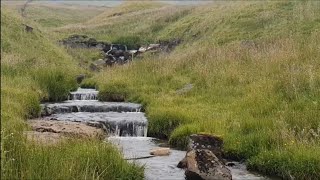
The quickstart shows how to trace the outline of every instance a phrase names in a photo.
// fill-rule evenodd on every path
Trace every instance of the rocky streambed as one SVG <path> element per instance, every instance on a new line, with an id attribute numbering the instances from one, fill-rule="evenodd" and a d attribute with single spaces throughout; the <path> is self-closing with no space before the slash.
<path id="1" fill-rule="evenodd" d="M 234 179 L 269 179 L 267 178 L 247 171 L 245 165 L 237 162 L 228 163 L 233 166 L 225 166 L 225 162 L 222 158 L 219 151 L 222 142 L 218 141 L 208 141 L 208 138 L 203 141 L 195 141 L 194 137 L 190 139 L 191 144 L 187 151 L 182 151 L 169 148 L 166 142 L 151 137 L 147 137 L 148 123 L 141 105 L 133 103 L 111 102 L 101 102 L 97 100 L 98 91 L 94 89 L 80 89 L 70 93 L 69 100 L 59 103 L 42 104 L 42 119 L 34 120 L 29 121 L 35 133 L 27 136 L 34 137 L 40 137 L 39 134 L 50 142 L 58 140 L 52 140 L 57 134 L 79 136 L 96 136 L 100 137 L 103 132 L 109 136 L 105 140 L 116 145 L 123 154 L 124 158 L 131 162 L 145 166 L 145 179 L 150 180 L 154 180 L 158 179 L 167 180 L 200 179 L 210 179 L 222 177 L 225 179 Z M 224 176 L 214 176 L 215 173 Z M 201 154 L 205 153 L 201 158 Z M 205 171 L 199 167 L 206 169 Z"/>
<path id="2" fill-rule="evenodd" d="M 111 66 L 115 64 L 122 65 L 127 63 L 131 61 L 138 56 L 146 52 L 151 52 L 149 53 L 156 54 L 161 52 L 166 53 L 170 52 L 183 41 L 180 39 L 163 40 L 152 44 L 148 44 L 142 45 L 136 43 L 131 45 L 133 49 L 128 49 L 127 45 L 123 44 L 115 44 L 107 42 L 102 41 L 98 41 L 94 38 L 91 38 L 86 35 L 81 35 L 75 34 L 59 41 L 60 44 L 65 46 L 69 48 L 80 49 L 96 49 L 101 51 L 102 59 L 98 59 L 90 64 L 90 70 L 95 71 L 99 71 L 102 67 L 107 66 Z"/>

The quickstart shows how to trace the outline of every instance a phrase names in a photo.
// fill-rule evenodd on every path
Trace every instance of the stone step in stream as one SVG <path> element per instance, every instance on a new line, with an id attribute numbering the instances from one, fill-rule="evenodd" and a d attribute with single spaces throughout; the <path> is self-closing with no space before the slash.
<path id="1" fill-rule="evenodd" d="M 74 112 L 70 113 L 59 113 L 44 117 L 44 119 L 51 120 L 82 122 L 88 124 L 86 125 L 98 127 L 104 129 L 108 135 L 117 136 L 147 136 L 147 120 L 143 112 L 121 112 L 123 113 L 116 112 Z"/>
<path id="2" fill-rule="evenodd" d="M 170 154 L 166 156 L 150 156 L 150 150 L 160 147 L 159 140 L 151 137 L 147 137 L 148 123 L 147 119 L 142 111 L 142 107 L 140 104 L 115 102 L 101 102 L 97 100 L 98 92 L 96 89 L 85 89 L 79 88 L 76 92 L 71 92 L 68 100 L 60 103 L 50 103 L 42 104 L 42 113 L 43 119 L 50 121 L 68 121 L 85 123 L 88 125 L 98 127 L 103 129 L 107 132 L 109 136 L 106 141 L 110 142 L 116 145 L 123 154 L 126 160 L 145 166 L 145 179 L 150 180 L 181 180 L 185 179 L 184 170 L 177 167 L 177 164 L 186 156 L 186 151 L 181 151 L 173 149 L 170 149 Z M 268 179 L 268 178 L 248 172 L 246 169 L 245 165 L 235 162 L 234 167 L 228 167 L 231 171 L 232 179 L 237 180 L 257 180 Z"/>

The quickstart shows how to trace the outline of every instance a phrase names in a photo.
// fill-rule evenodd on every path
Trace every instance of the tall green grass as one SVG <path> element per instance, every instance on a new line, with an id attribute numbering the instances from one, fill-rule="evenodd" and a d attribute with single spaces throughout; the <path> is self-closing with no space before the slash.
<path id="1" fill-rule="evenodd" d="M 108 144 L 89 139 L 87 140 L 68 140 L 68 142 L 63 142 L 58 145 L 50 146 L 40 146 L 31 142 L 25 143 L 27 144 L 20 147 L 15 146 L 20 151 L 10 152 L 4 152 L 3 160 L 7 162 L 3 164 L 2 176 L 6 179 L 143 179 L 143 169 L 138 167 L 133 164 L 129 164 L 124 160 L 122 159 L 122 155 L 115 148 Z M 15 159 L 15 156 L 11 153 L 24 153 L 19 159 Z M 15 141 L 18 138 L 14 137 Z"/>
<path id="2" fill-rule="evenodd" d="M 4 179 L 143 179 L 143 169 L 122 159 L 121 154 L 110 145 L 93 139 L 83 139 L 79 140 L 69 139 L 53 146 L 39 144 L 26 139 L 25 131 L 29 130 L 26 119 L 39 116 L 40 110 L 40 101 L 59 101 L 65 99 L 70 90 L 77 88 L 75 79 L 76 75 L 82 71 L 77 65 L 77 62 L 62 49 L 57 46 L 36 28 L 31 32 L 25 32 L 23 22 L 16 14 L 2 7 L 1 7 L 1 122 L 1 178 Z"/>
<path id="3" fill-rule="evenodd" d="M 95 81 L 99 86 L 101 99 L 107 99 L 115 94 L 124 96 L 124 100 L 144 103 L 149 121 L 149 135 L 164 138 L 168 138 L 171 144 L 182 148 L 186 146 L 188 136 L 193 133 L 203 132 L 216 134 L 222 136 L 225 143 L 224 150 L 227 156 L 237 159 L 247 159 L 250 168 L 267 174 L 278 175 L 284 178 L 309 179 L 318 179 L 320 170 L 320 159 L 318 153 L 320 146 L 319 132 L 320 126 L 320 110 L 319 106 L 320 92 L 320 64 L 318 60 L 320 56 L 319 49 L 320 6 L 318 2 L 305 1 L 295 2 L 286 1 L 282 2 L 227 2 L 193 8 L 173 21 L 169 21 L 156 33 L 147 30 L 143 36 L 154 40 L 178 37 L 184 41 L 172 54 L 162 54 L 145 58 L 126 65 L 109 68 L 93 77 L 89 82 Z M 130 21 L 139 22 L 139 27 L 148 27 L 148 21 L 139 21 L 142 15 L 128 17 L 124 15 L 106 26 L 99 24 L 93 29 L 84 25 L 82 28 L 61 29 L 62 32 L 73 31 L 85 32 L 93 35 L 99 32 L 112 32 L 117 30 L 117 22 L 128 22 L 116 36 L 131 34 L 140 35 L 140 28 L 128 30 L 131 26 Z M 154 19 L 168 18 L 168 9 L 162 8 Z M 183 93 L 175 92 L 190 83 L 195 86 L 190 91 Z M 148 10 L 142 10 L 135 14 L 143 13 Z"/>

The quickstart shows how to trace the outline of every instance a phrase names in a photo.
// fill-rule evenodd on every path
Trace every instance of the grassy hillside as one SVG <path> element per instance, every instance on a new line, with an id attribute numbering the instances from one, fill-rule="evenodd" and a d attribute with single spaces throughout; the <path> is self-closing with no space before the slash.
<path id="1" fill-rule="evenodd" d="M 320 95 L 320 30 L 320 3 L 313 1 L 305 1 L 295 2 L 286 1 L 282 2 L 224 2 L 198 7 L 171 7 L 165 6 L 142 9 L 116 16 L 94 19 L 80 25 L 61 28 L 55 31 L 65 34 L 77 32 L 91 35 L 98 38 L 115 42 L 124 42 L 130 44 L 152 42 L 159 40 L 178 38 L 184 41 L 172 54 L 162 54 L 145 58 L 127 65 L 107 69 L 86 82 L 95 82 L 99 84 L 101 100 L 113 94 L 123 94 L 128 100 L 145 104 L 149 122 L 149 135 L 169 139 L 171 144 L 183 148 L 187 142 L 187 136 L 192 133 L 203 132 L 218 134 L 224 138 L 226 155 L 233 158 L 246 159 L 250 168 L 268 174 L 278 175 L 285 178 L 308 179 L 317 179 L 320 175 L 320 119 L 320 109 L 319 105 Z M 190 83 L 194 86 L 190 91 L 183 93 L 175 92 Z"/>
<path id="2" fill-rule="evenodd" d="M 67 36 L 74 33 L 80 33 L 89 35 L 98 39 L 115 43 L 124 43 L 131 47 L 141 44 L 154 42 L 154 40 L 158 37 L 159 33 L 163 28 L 172 23 L 179 20 L 179 18 L 189 13 L 192 7 L 182 7 L 178 8 L 174 6 L 170 6 L 165 4 L 149 2 L 129 2 L 115 8 L 106 11 L 86 22 L 77 24 L 73 24 L 58 28 L 53 29 L 53 31 L 58 33 L 62 36 Z"/>
<path id="3" fill-rule="evenodd" d="M 150 2 L 132 3 L 128 2 L 118 7 L 109 10 L 85 22 L 64 19 L 59 25 L 67 25 L 62 27 L 47 26 L 50 32 L 27 34 L 21 27 L 21 20 L 8 12 L 2 13 L 1 51 L 2 105 L 1 115 L 3 124 L 2 147 L 2 172 L 8 178 L 27 178 L 56 177 L 56 172 L 62 172 L 60 177 L 97 177 L 115 179 L 122 179 L 126 177 L 141 178 L 141 170 L 118 159 L 120 155 L 107 145 L 86 142 L 58 146 L 55 150 L 44 147 L 39 148 L 17 140 L 21 138 L 21 130 L 26 128 L 23 122 L 26 116 L 35 115 L 39 112 L 39 99 L 60 100 L 74 85 L 73 77 L 78 71 L 71 57 L 44 37 L 47 33 L 57 40 L 74 33 L 89 35 L 98 39 L 115 43 L 124 43 L 132 47 L 140 44 L 151 43 L 161 40 L 180 39 L 184 42 L 169 54 L 151 55 L 127 65 L 109 68 L 87 80 L 84 84 L 98 84 L 100 91 L 100 98 L 105 99 L 114 94 L 123 94 L 127 101 L 141 102 L 145 105 L 149 122 L 149 135 L 169 139 L 171 145 L 182 148 L 186 146 L 188 135 L 199 132 L 214 133 L 224 138 L 226 156 L 237 159 L 246 159 L 250 168 L 268 174 L 277 175 L 287 179 L 318 179 L 320 170 L 320 109 L 319 105 L 320 95 L 320 3 L 315 1 L 284 2 L 232 2 L 216 2 L 209 5 L 182 7 Z M 69 50 L 70 54 L 83 60 L 90 56 L 95 56 L 93 52 Z M 176 92 L 188 84 L 193 84 L 193 89 L 180 93 Z M 34 171 L 42 168 L 44 173 L 40 175 Z M 61 161 L 66 162 L 63 167 L 56 165 Z M 52 87 L 61 87 L 54 91 Z M 88 165 L 87 158 L 92 159 Z M 75 167 L 68 171 L 68 167 Z M 87 152 L 93 156 L 88 157 Z"/>
<path id="4" fill-rule="evenodd" d="M 23 131 L 30 129 L 26 124 L 26 118 L 35 117 L 39 115 L 40 107 L 40 100 L 49 101 L 63 100 L 67 96 L 68 92 L 76 87 L 75 76 L 81 71 L 76 65 L 76 61 L 62 49 L 45 37 L 45 33 L 41 33 L 36 27 L 33 32 L 26 32 L 23 23 L 26 23 L 16 13 L 1 7 L 1 179 L 8 179 L 110 179 L 142 179 L 143 175 L 142 168 L 129 164 L 122 158 L 121 154 L 108 144 L 92 139 L 87 139 L 75 140 L 71 139 L 54 146 L 43 146 L 26 140 Z M 30 25 L 37 27 L 35 23 Z"/>
<path id="5" fill-rule="evenodd" d="M 105 7 L 94 6 L 76 5 L 69 5 L 60 3 L 50 3 L 40 2 L 35 1 L 28 4 L 26 10 L 25 9 L 26 18 L 30 20 L 34 21 L 41 25 L 42 27 L 47 28 L 60 27 L 68 24 L 84 22 L 96 16 L 104 11 L 109 8 Z M 24 0 L 20 2 L 4 2 L 3 4 L 9 8 L 14 10 L 19 13 L 20 13 L 21 8 L 25 2 Z"/>

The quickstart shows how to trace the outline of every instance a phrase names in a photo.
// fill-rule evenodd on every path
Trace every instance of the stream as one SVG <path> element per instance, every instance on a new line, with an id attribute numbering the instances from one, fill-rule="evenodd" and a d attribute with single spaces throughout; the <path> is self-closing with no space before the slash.
<path id="1" fill-rule="evenodd" d="M 147 137 L 148 123 L 145 113 L 141 112 L 142 107 L 140 104 L 116 102 L 101 102 L 97 100 L 98 91 L 94 89 L 85 89 L 79 88 L 76 92 L 71 92 L 67 101 L 60 103 L 42 104 L 42 114 L 45 120 L 67 121 L 82 122 L 92 126 L 103 128 L 110 136 L 105 140 L 112 143 L 123 153 L 124 158 L 131 162 L 136 163 L 145 167 L 145 179 L 150 180 L 181 180 L 185 179 L 184 170 L 177 167 L 178 162 L 183 159 L 187 152 L 173 149 L 172 148 L 169 156 L 157 156 L 146 158 L 141 158 L 150 156 L 150 151 L 155 148 L 162 147 L 169 147 L 166 142 L 151 137 Z M 267 180 L 269 178 L 247 171 L 245 165 L 237 162 L 232 162 L 236 165 L 227 168 L 231 169 L 232 179 L 237 180 Z"/>

